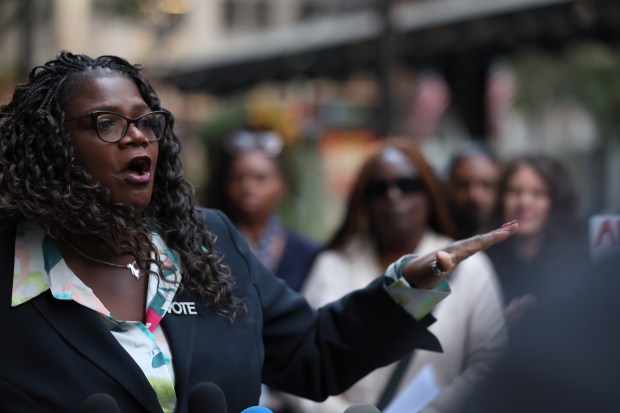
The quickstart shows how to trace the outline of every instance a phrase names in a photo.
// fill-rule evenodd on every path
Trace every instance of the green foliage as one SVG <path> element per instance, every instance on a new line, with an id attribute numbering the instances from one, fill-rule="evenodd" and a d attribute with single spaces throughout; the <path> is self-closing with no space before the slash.
<path id="1" fill-rule="evenodd" d="M 307 141 L 290 147 L 288 153 L 294 181 L 293 190 L 278 206 L 278 213 L 287 224 L 298 232 L 307 236 L 318 242 L 323 242 L 328 236 L 332 229 L 325 224 L 325 196 L 323 186 L 323 177 L 320 157 L 314 145 Z"/>
<path id="2" fill-rule="evenodd" d="M 243 127 L 247 124 L 248 120 L 247 106 L 243 100 L 232 102 L 225 104 L 220 111 L 206 121 L 200 126 L 199 137 L 207 146 L 217 145 L 230 133 L 239 128 Z"/>
<path id="3" fill-rule="evenodd" d="M 529 50 L 515 56 L 512 61 L 518 75 L 519 90 L 517 105 L 527 112 L 534 113 L 555 102 L 569 100 L 577 101 L 594 115 L 603 138 L 607 138 L 620 127 L 619 109 L 620 105 L 620 57 L 614 49 L 601 44 L 583 43 L 566 50 L 562 55 L 554 55 L 538 50 Z"/>

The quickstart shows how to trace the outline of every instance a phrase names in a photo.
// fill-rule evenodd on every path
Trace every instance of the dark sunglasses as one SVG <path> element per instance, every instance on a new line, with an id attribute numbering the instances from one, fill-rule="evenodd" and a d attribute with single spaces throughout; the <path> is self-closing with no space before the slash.
<path id="1" fill-rule="evenodd" d="M 394 186 L 397 187 L 402 194 L 411 194 L 421 192 L 425 190 L 424 182 L 418 177 L 405 177 L 399 178 L 390 181 L 384 180 L 373 180 L 368 182 L 365 187 L 364 194 L 366 198 L 378 198 L 387 194 L 388 190 Z"/>

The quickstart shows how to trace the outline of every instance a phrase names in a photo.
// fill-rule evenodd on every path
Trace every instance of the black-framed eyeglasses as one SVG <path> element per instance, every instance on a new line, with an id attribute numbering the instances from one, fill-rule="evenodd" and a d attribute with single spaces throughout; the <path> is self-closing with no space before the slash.
<path id="1" fill-rule="evenodd" d="M 113 143 L 117 142 L 124 137 L 130 125 L 135 124 L 138 129 L 147 137 L 150 142 L 154 142 L 160 140 L 163 136 L 170 119 L 170 113 L 162 110 L 147 113 L 136 118 L 132 119 L 114 112 L 106 111 L 97 111 L 81 116 L 64 121 L 69 122 L 85 118 L 90 117 L 92 124 L 96 131 L 99 138 L 104 142 Z"/>
<path id="2" fill-rule="evenodd" d="M 260 150 L 268 156 L 271 157 L 277 157 L 282 152 L 284 144 L 279 134 L 272 131 L 244 131 L 238 131 L 228 136 L 224 141 L 223 145 L 225 150 L 231 155 L 237 155 L 241 153 L 256 150 Z"/>
<path id="3" fill-rule="evenodd" d="M 372 180 L 367 183 L 364 190 L 364 195 L 368 198 L 378 198 L 384 196 L 393 186 L 397 187 L 402 194 L 411 194 L 424 191 L 426 187 L 423 181 L 418 177 L 404 177 L 393 180 Z"/>

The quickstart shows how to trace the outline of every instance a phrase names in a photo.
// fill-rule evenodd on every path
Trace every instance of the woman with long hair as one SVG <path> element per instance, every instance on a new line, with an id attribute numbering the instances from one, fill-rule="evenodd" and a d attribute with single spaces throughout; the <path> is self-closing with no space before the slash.
<path id="1" fill-rule="evenodd" d="M 5 331 L 0 359 L 0 411 L 10 413 L 42 411 L 65 412 L 88 411 L 90 396 L 103 392 L 119 412 L 181 412 L 196 411 L 204 397 L 232 413 L 258 403 L 262 384 L 317 400 L 341 391 L 368 372 L 395 359 L 414 346 L 440 350 L 438 341 L 425 327 L 433 321 L 431 314 L 405 312 L 380 281 L 352 295 L 345 306 L 336 304 L 317 311 L 258 262 L 245 241 L 222 212 L 195 207 L 191 185 L 185 180 L 179 156 L 180 142 L 174 131 L 174 117 L 166 110 L 138 67 L 117 56 L 92 57 L 65 52 L 32 70 L 26 83 L 16 86 L 11 102 L 0 107 L 0 316 Z M 417 286 L 417 294 L 434 294 L 434 287 L 466 257 L 513 234 L 518 226 L 511 226 L 448 246 L 399 267 L 395 275 Z M 393 325 L 365 319 L 369 312 L 394 321 Z M 376 339 L 364 337 L 369 328 Z M 432 268 L 446 270 L 438 277 Z"/>
<path id="2" fill-rule="evenodd" d="M 311 304 L 318 307 L 376 280 L 377 271 L 407 252 L 423 255 L 452 241 L 455 231 L 438 179 L 417 145 L 407 138 L 392 138 L 377 143 L 362 166 L 351 188 L 344 219 L 325 251 L 319 254 L 302 290 Z M 418 350 L 389 366 L 373 372 L 339 396 L 329 398 L 321 404 L 298 400 L 298 404 L 306 412 L 337 413 L 350 403 L 371 403 L 383 408 L 417 376 L 429 372 L 433 384 L 418 407 L 425 412 L 455 412 L 461 400 L 476 384 L 503 350 L 506 340 L 502 311 L 503 302 L 495 273 L 486 255 L 479 253 L 467 259 L 442 287 L 452 291 L 450 296 L 436 306 L 434 314 L 439 320 L 430 327 L 442 343 L 444 352 L 439 354 Z"/>
<path id="3" fill-rule="evenodd" d="M 494 212 L 495 223 L 505 219 L 519 221 L 520 229 L 518 236 L 503 245 L 498 245 L 488 251 L 498 273 L 508 305 L 506 311 L 507 320 L 512 321 L 518 319 L 533 305 L 536 299 L 553 291 L 558 280 L 557 276 L 566 270 L 573 272 L 578 267 L 586 265 L 589 261 L 587 239 L 578 215 L 578 199 L 567 168 L 556 157 L 543 153 L 526 153 L 513 158 L 506 163 L 499 183 L 497 201 Z"/>

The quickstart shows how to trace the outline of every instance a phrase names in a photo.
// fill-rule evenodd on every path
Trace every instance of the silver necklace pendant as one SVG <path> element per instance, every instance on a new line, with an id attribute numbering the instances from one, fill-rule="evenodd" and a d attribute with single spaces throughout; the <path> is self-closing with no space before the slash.
<path id="1" fill-rule="evenodd" d="M 136 261 L 131 262 L 133 263 L 127 264 L 127 268 L 131 271 L 132 275 L 138 280 L 140 280 L 141 276 L 140 270 L 136 262 Z"/>
<path id="2" fill-rule="evenodd" d="M 141 279 L 142 275 L 136 261 L 126 265 L 113 263 L 95 258 L 88 255 L 84 253 L 71 244 L 61 233 L 60 236 L 67 246 L 68 246 L 75 252 L 81 256 L 94 262 L 118 268 L 124 268 L 129 269 L 132 274 L 137 280 Z"/>

